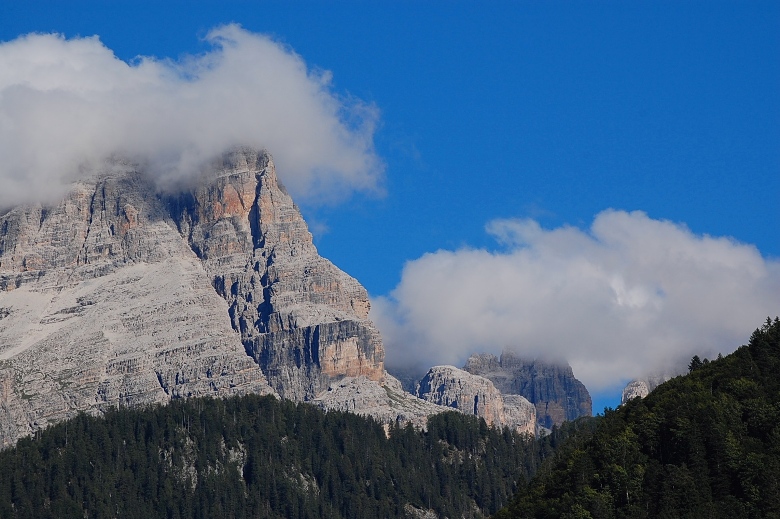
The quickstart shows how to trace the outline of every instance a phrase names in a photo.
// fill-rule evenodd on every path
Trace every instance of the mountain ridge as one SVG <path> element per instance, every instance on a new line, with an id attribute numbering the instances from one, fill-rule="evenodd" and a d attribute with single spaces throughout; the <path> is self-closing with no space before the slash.
<path id="1" fill-rule="evenodd" d="M 146 405 L 183 397 L 256 393 L 315 403 L 324 409 L 338 409 L 377 417 L 386 423 L 409 422 L 424 428 L 427 417 L 450 409 L 404 394 L 399 382 L 385 372 L 382 338 L 368 316 L 370 305 L 365 288 L 318 253 L 301 213 L 279 180 L 268 152 L 236 147 L 208 165 L 193 185 L 176 194 L 157 192 L 151 178 L 134 165 L 117 159 L 90 177 L 77 181 L 64 199 L 52 206 L 33 205 L 14 208 L 0 218 L 0 446 L 9 446 L 21 437 L 80 412 L 101 413 L 111 407 Z M 513 428 L 526 413 L 510 412 Z M 474 407 L 474 413 L 492 422 L 484 408 Z"/>

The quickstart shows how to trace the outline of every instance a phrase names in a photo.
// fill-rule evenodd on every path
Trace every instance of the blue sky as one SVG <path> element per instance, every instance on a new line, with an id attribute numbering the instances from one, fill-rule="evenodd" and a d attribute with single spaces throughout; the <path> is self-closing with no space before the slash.
<path id="1" fill-rule="evenodd" d="M 593 264 L 609 263 L 612 288 L 625 282 L 634 308 L 667 295 L 673 275 L 650 274 L 636 266 L 642 259 L 616 261 L 593 226 L 597 215 L 610 208 L 634 217 L 599 220 L 606 229 L 625 224 L 628 235 L 655 225 L 703 247 L 692 256 L 706 258 L 705 236 L 726 237 L 758 253 L 744 262 L 764 262 L 771 271 L 742 296 L 728 287 L 753 285 L 730 279 L 714 297 L 724 299 L 716 312 L 734 313 L 727 294 L 749 298 L 764 289 L 777 287 L 776 268 L 780 245 L 780 7 L 774 2 L 494 2 L 488 8 L 475 2 L 68 2 L 5 2 L 0 8 L 0 40 L 7 42 L 29 32 L 58 32 L 69 38 L 95 35 L 122 60 L 132 62 L 138 55 L 174 59 L 211 51 L 203 39 L 210 29 L 235 22 L 251 33 L 267 34 L 299 55 L 311 70 L 333 72 L 331 90 L 341 99 L 359 100 L 377 110 L 372 153 L 385 165 L 379 191 L 355 189 L 336 201 L 307 197 L 300 202 L 321 253 L 365 285 L 384 313 L 377 317 L 393 343 L 442 342 L 431 350 L 445 349 L 452 339 L 434 337 L 407 316 L 414 305 L 405 294 L 452 314 L 439 285 L 424 286 L 424 296 L 405 288 L 402 271 L 411 278 L 426 253 L 432 269 L 447 269 L 434 261 L 446 253 L 455 277 L 480 270 L 463 267 L 466 253 L 484 250 L 486 257 L 512 260 L 523 250 L 547 264 L 578 257 Z M 717 338 L 707 338 L 681 351 L 681 358 L 695 351 L 725 351 L 734 340 L 744 341 L 779 301 L 770 294 L 757 297 L 752 323 L 735 322 Z M 513 341 L 536 341 L 528 353 L 544 351 L 544 334 L 495 322 L 491 326 L 510 330 L 497 336 L 480 327 L 469 334 L 474 348 L 498 351 Z M 620 369 L 632 377 L 637 369 L 617 364 L 598 388 L 595 410 L 614 404 Z M 592 240 L 564 258 L 571 247 L 546 247 L 533 236 L 566 229 L 581 232 L 572 240 Z M 580 352 L 604 341 L 596 334 L 578 333 L 572 332 L 549 340 L 576 344 Z M 711 323 L 697 313 L 687 319 L 700 327 L 679 332 L 671 342 L 689 340 Z M 497 298 L 498 313 L 509 315 L 526 307 L 511 298 Z M 575 323 L 591 314 L 574 305 L 557 318 Z M 656 320 L 632 330 L 682 327 L 654 315 Z M 469 344 L 442 361 L 458 363 Z M 494 282 L 487 277 L 473 280 L 474 290 Z M 513 263 L 518 269 L 539 266 L 527 259 Z M 544 293 L 547 285 L 523 285 L 524 289 Z M 706 277 L 689 290 L 718 282 Z M 528 235 L 530 220 L 540 227 L 536 235 Z M 694 268 L 686 279 L 694 279 L 703 268 Z M 573 367 L 585 370 L 586 355 Z M 650 350 L 665 337 L 641 346 Z M 480 299 L 463 291 L 463 301 Z M 553 354 L 566 356 L 567 349 L 560 346 Z M 652 271 L 672 272 L 668 264 Z M 584 289 L 569 297 L 588 297 Z M 735 251 L 725 247 L 722 258 Z"/>

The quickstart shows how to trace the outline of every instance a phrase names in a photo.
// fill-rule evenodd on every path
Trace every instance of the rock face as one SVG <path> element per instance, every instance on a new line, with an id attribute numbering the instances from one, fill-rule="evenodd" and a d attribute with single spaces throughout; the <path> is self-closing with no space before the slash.
<path id="1" fill-rule="evenodd" d="M 646 382 L 641 380 L 631 380 L 622 391 L 621 401 L 621 405 L 635 398 L 643 398 L 647 396 L 651 390 L 649 388 Z"/>
<path id="2" fill-rule="evenodd" d="M 452 408 L 464 413 L 481 417 L 490 425 L 502 426 L 506 425 L 520 432 L 535 434 L 536 428 L 536 411 L 533 405 L 521 396 L 515 395 L 505 398 L 489 379 L 449 366 L 437 366 L 430 369 L 418 385 L 417 394 L 419 398 L 438 405 Z"/>
<path id="3" fill-rule="evenodd" d="M 227 302 L 233 328 L 240 332 L 244 346 L 266 375 L 272 387 L 283 397 L 298 400 L 309 400 L 327 388 L 332 380 L 343 376 L 358 377 L 379 381 L 384 377 L 384 351 L 379 333 L 367 317 L 370 306 L 367 293 L 359 283 L 318 254 L 303 218 L 277 177 L 269 155 L 248 150 L 240 150 L 226 155 L 214 167 L 204 183 L 192 193 L 169 201 L 180 232 L 200 258 L 216 290 Z"/>
<path id="4" fill-rule="evenodd" d="M 130 164 L 113 163 L 97 177 L 77 183 L 67 197 L 55 207 L 20 207 L 0 216 L 0 445 L 9 445 L 18 438 L 81 411 L 96 413 L 110 406 L 165 402 L 175 397 L 245 393 L 274 393 L 297 400 L 311 399 L 344 376 L 382 381 L 384 352 L 379 334 L 367 318 L 369 305 L 365 289 L 318 254 L 301 215 L 277 179 L 269 155 L 244 149 L 226 154 L 191 192 L 171 198 L 157 195 L 150 181 Z"/>
<path id="5" fill-rule="evenodd" d="M 504 352 L 499 358 L 491 354 L 477 354 L 470 356 L 464 367 L 465 371 L 489 379 L 503 395 L 520 395 L 535 405 L 539 425 L 546 428 L 561 424 L 565 421 L 592 415 L 592 403 L 590 395 L 584 385 L 574 377 L 571 366 L 524 360 L 510 352 Z"/>

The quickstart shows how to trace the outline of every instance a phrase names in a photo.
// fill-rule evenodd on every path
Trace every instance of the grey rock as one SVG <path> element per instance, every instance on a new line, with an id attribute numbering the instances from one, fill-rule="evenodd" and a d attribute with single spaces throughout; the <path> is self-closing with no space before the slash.
<path id="1" fill-rule="evenodd" d="M 407 519 L 440 519 L 439 515 L 435 511 L 431 509 L 424 509 L 415 507 L 407 502 L 404 506 L 404 514 Z"/>
<path id="2" fill-rule="evenodd" d="M 434 404 L 416 397 L 403 390 L 401 383 L 391 375 L 387 375 L 381 383 L 364 377 L 346 377 L 331 383 L 328 388 L 315 398 L 312 403 L 325 410 L 335 410 L 369 416 L 384 424 L 396 424 L 401 425 L 409 423 L 420 429 L 425 429 L 428 417 L 452 409 Z"/>
<path id="3" fill-rule="evenodd" d="M 631 380 L 622 391 L 621 400 L 621 405 L 635 398 L 643 398 L 647 396 L 651 390 L 646 382 L 642 380 Z"/>
<path id="4" fill-rule="evenodd" d="M 417 397 L 435 404 L 455 409 L 463 413 L 482 417 L 489 425 L 500 426 L 507 426 L 521 433 L 536 434 L 536 414 L 535 407 L 523 397 L 516 395 L 505 398 L 489 379 L 472 374 L 452 366 L 437 366 L 430 369 L 417 386 Z"/>
<path id="5" fill-rule="evenodd" d="M 246 354 L 239 334 L 232 329 L 225 302 L 213 289 L 198 258 L 180 237 L 175 225 L 143 176 L 124 165 L 117 164 L 99 177 L 78 183 L 60 205 L 49 207 L 34 206 L 14 209 L 0 218 L 0 303 L 5 317 L 0 320 L 0 446 L 12 445 L 16 439 L 81 411 L 97 414 L 110 406 L 139 405 L 165 402 L 175 397 L 272 392 L 261 370 Z"/>
<path id="6" fill-rule="evenodd" d="M 547 363 L 539 360 L 525 360 L 506 350 L 500 357 L 490 354 L 476 354 L 469 357 L 463 369 L 473 374 L 482 376 L 490 380 L 503 395 L 521 395 L 536 406 L 538 424 L 542 427 L 550 429 L 553 425 L 560 425 L 565 421 L 592 415 L 592 403 L 590 395 L 584 385 L 574 377 L 571 367 L 566 364 Z"/>

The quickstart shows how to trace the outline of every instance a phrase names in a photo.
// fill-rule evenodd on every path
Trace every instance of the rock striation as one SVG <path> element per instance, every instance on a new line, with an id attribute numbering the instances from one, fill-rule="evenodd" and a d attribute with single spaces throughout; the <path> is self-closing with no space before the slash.
<path id="1" fill-rule="evenodd" d="M 518 395 L 503 396 L 490 380 L 481 376 L 475 375 L 452 366 L 437 366 L 430 369 L 417 386 L 417 397 L 440 406 L 445 406 L 467 414 L 484 418 L 488 425 L 507 426 L 522 433 L 536 434 L 536 409 L 532 403 Z"/>
<path id="2" fill-rule="evenodd" d="M 574 377 L 571 367 L 565 364 L 546 363 L 538 360 L 530 361 L 521 358 L 506 350 L 500 357 L 490 354 L 475 354 L 469 357 L 463 369 L 468 372 L 489 379 L 503 395 L 520 395 L 535 405 L 537 418 L 539 425 L 548 429 L 565 421 L 592 415 L 592 403 L 590 395 L 584 385 Z"/>

